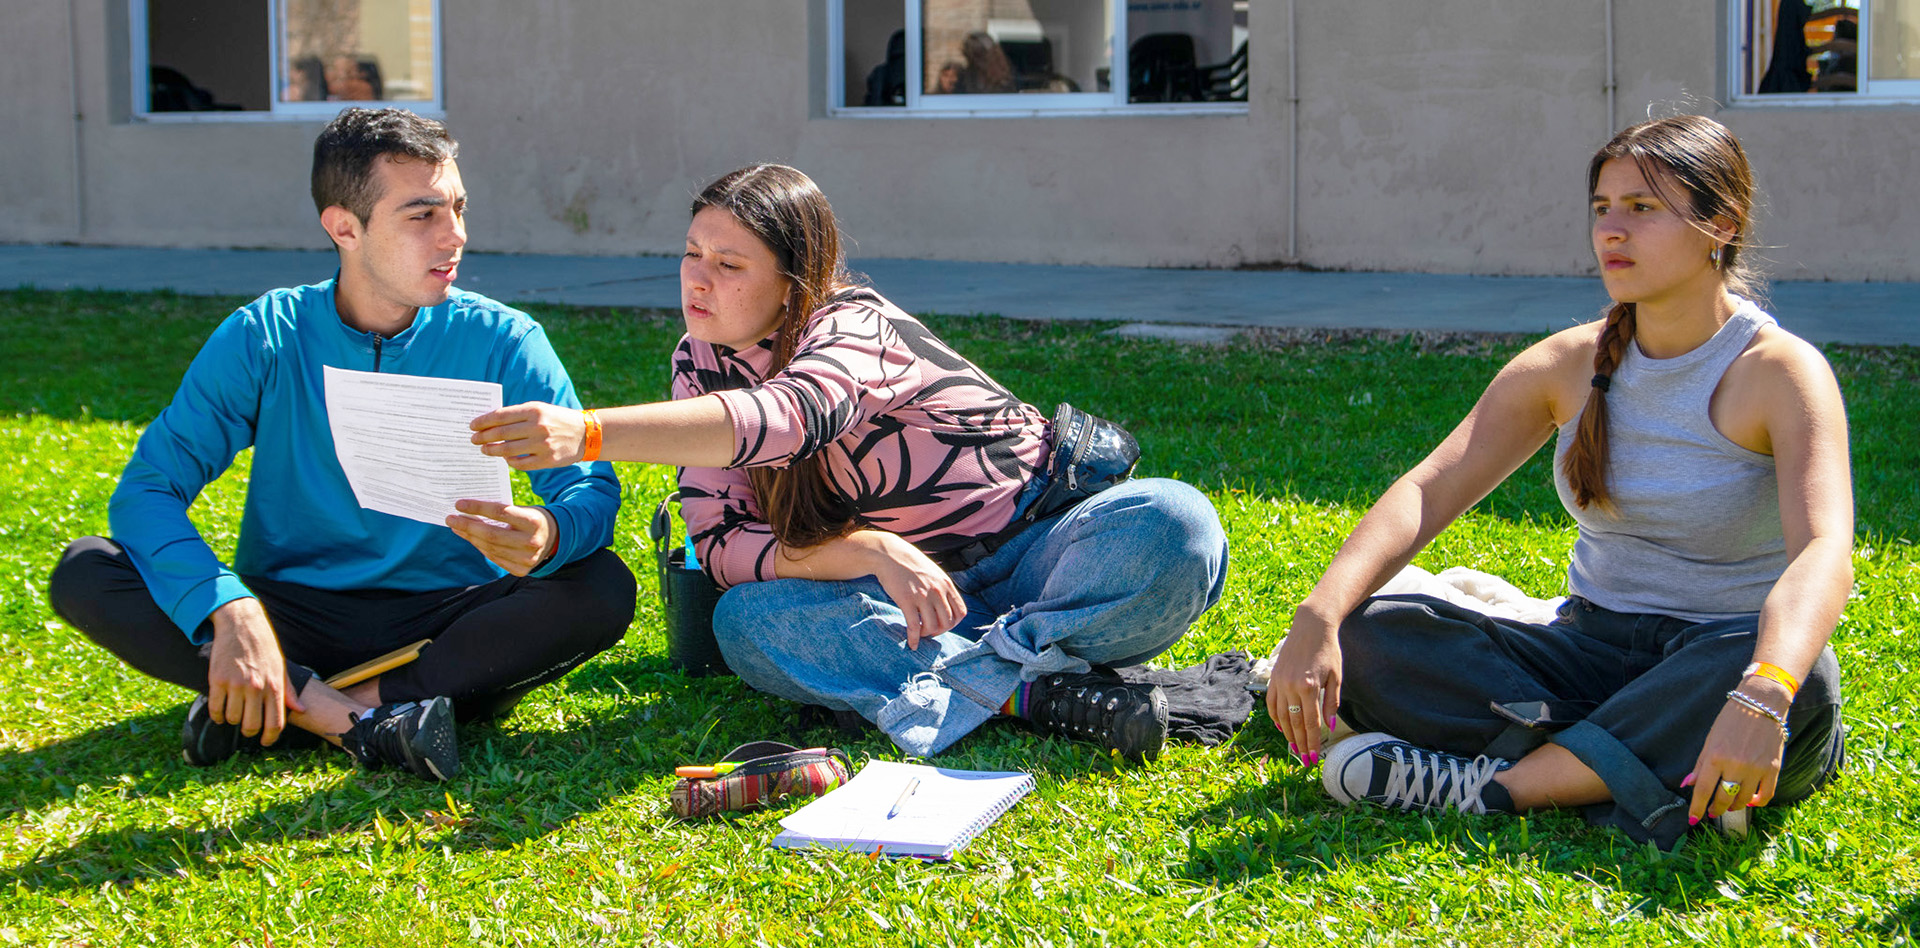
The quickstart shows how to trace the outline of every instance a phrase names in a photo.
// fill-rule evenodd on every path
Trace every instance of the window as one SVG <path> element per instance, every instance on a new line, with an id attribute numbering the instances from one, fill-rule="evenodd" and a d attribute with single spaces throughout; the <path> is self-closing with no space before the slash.
<path id="1" fill-rule="evenodd" d="M 1749 101 L 1805 103 L 1920 101 L 1920 0 L 1735 0 L 1736 96 Z"/>
<path id="2" fill-rule="evenodd" d="M 439 0 L 131 0 L 133 99 L 137 113 L 146 118 L 265 118 L 330 116 L 349 103 L 393 102 L 432 112 L 440 108 Z"/>
<path id="3" fill-rule="evenodd" d="M 1244 112 L 1247 99 L 1247 0 L 830 0 L 831 101 L 835 115 L 1038 113 L 1152 110 Z"/>

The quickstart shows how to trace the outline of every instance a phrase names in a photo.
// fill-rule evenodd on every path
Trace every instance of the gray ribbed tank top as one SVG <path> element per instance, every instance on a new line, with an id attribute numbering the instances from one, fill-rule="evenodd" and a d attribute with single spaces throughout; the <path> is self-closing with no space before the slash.
<path id="1" fill-rule="evenodd" d="M 1560 467 L 1578 429 L 1579 413 L 1559 429 L 1553 473 L 1560 499 L 1579 527 L 1568 575 L 1568 591 L 1614 612 L 1663 614 L 1697 621 L 1757 612 L 1787 564 L 1773 458 L 1735 445 L 1712 425 L 1708 404 L 1723 374 L 1759 329 L 1775 321 L 1750 301 L 1742 300 L 1735 314 L 1704 345 L 1673 359 L 1651 360 L 1632 344 L 1615 372 L 1608 395 L 1609 486 L 1618 517 L 1595 506 L 1579 509 Z"/>

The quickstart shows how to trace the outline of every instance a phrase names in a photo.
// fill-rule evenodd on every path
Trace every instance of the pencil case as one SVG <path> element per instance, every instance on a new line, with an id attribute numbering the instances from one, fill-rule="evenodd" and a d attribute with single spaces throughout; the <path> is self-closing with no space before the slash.
<path id="1" fill-rule="evenodd" d="M 823 794 L 848 781 L 851 772 L 848 757 L 840 748 L 799 748 L 775 741 L 758 741 L 740 745 L 714 765 L 677 767 L 678 780 L 669 792 L 669 801 L 676 816 L 687 819 L 755 809 L 792 797 L 809 797 Z"/>

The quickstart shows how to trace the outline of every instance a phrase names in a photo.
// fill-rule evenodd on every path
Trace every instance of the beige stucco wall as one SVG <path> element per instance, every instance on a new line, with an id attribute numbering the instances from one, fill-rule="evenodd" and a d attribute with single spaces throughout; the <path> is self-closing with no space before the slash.
<path id="1" fill-rule="evenodd" d="M 1301 4 L 1300 74 L 1302 78 L 1301 257 L 1312 262 L 1352 268 L 1514 274 L 1578 272 L 1586 263 L 1582 182 L 1585 159 L 1606 138 L 1603 5 L 1593 4 L 1428 0 L 1417 4 Z"/>
<path id="2" fill-rule="evenodd" d="M 616 0 L 473 0 L 445 8 L 446 117 L 463 143 L 474 249 L 597 254 L 675 253 L 690 194 L 711 177 L 752 160 L 790 161 L 815 175 L 834 202 L 859 255 L 1106 264 L 1226 266 L 1287 260 L 1289 174 L 1286 3 L 1257 2 L 1250 18 L 1253 95 L 1246 115 L 863 120 L 826 114 L 825 0 L 758 0 L 743 21 L 742 4 L 634 5 Z M 1506 274 L 1588 274 L 1583 175 L 1586 158 L 1613 128 L 1656 110 L 1707 110 L 1743 136 L 1767 196 L 1762 235 L 1778 277 L 1920 280 L 1920 222 L 1906 184 L 1920 131 L 1920 107 L 1721 107 L 1721 28 L 1716 0 L 1616 0 L 1616 114 L 1606 114 L 1605 3 L 1427 0 L 1418 4 L 1300 4 L 1299 261 L 1322 267 Z M 0 240 L 196 246 L 324 247 L 304 186 L 314 122 L 140 123 L 128 120 L 122 0 L 72 0 L 78 44 L 69 41 L 67 4 L 28 4 L 0 40 L 0 157 Z M 69 52 L 77 48 L 81 83 L 80 182 L 77 202 Z"/>
<path id="3" fill-rule="evenodd" d="M 7 32 L 0 42 L 0 170 L 0 239 L 19 241 L 66 240 L 74 235 L 74 130 L 67 8 L 63 5 L 44 3 L 9 11 Z"/>

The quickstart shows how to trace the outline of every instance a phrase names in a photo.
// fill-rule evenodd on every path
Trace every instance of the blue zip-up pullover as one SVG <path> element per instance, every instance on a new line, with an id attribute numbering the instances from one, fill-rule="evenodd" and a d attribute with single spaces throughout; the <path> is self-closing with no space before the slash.
<path id="1" fill-rule="evenodd" d="M 339 320 L 332 281 L 272 291 L 234 313 L 216 329 L 189 367 L 173 400 L 144 431 L 109 506 L 112 538 L 125 549 L 160 607 L 196 643 L 207 640 L 196 632 L 209 615 L 227 601 L 251 595 L 238 573 L 331 590 L 381 589 L 415 592 L 483 584 L 507 574 L 449 529 L 360 508 L 335 454 L 324 397 L 323 366 L 501 383 L 505 405 L 534 401 L 580 407 L 569 378 L 539 324 L 525 314 L 476 294 L 455 290 L 445 303 L 419 310 L 410 328 L 389 339 L 353 329 Z M 529 473 L 532 487 L 556 519 L 557 551 L 532 575 L 541 576 L 610 544 L 620 490 L 611 464 L 596 461 Z M 220 562 L 186 515 L 191 502 L 250 445 L 254 450 L 246 503 L 232 569 Z"/>

